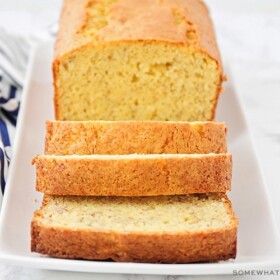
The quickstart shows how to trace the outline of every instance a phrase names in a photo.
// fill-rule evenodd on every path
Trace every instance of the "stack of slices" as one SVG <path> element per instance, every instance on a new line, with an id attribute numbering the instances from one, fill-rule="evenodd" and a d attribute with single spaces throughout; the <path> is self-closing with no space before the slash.
<path id="1" fill-rule="evenodd" d="M 46 127 L 45 154 L 35 157 L 33 162 L 36 166 L 36 189 L 44 194 L 43 204 L 33 217 L 31 229 L 31 251 L 59 258 L 76 258 L 81 259 L 150 262 L 177 263 L 224 260 L 236 257 L 237 221 L 226 193 L 231 189 L 232 161 L 231 154 L 227 154 L 226 129 L 224 123 L 208 122 L 184 122 L 96 121 L 48 121 Z"/>
<path id="2" fill-rule="evenodd" d="M 47 122 L 45 154 L 37 156 L 33 161 L 36 166 L 37 190 L 45 194 L 41 209 L 36 212 L 32 221 L 31 251 L 55 257 L 102 260 L 178 263 L 225 260 L 236 256 L 237 221 L 226 193 L 231 189 L 232 159 L 227 150 L 225 124 L 213 122 L 224 76 L 219 51 L 216 43 L 213 26 L 207 9 L 201 0 L 168 1 L 140 0 L 65 0 L 63 5 L 53 64 L 54 102 L 56 121 Z"/>

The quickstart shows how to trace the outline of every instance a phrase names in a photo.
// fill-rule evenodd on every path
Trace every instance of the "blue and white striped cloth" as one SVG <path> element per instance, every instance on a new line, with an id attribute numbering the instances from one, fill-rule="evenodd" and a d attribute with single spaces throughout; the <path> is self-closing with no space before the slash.
<path id="1" fill-rule="evenodd" d="M 1 136 L 0 141 L 0 181 L 1 193 L 4 194 L 8 171 L 8 169 L 12 154 L 12 148 L 17 120 L 17 116 L 19 111 L 21 94 L 30 46 L 27 40 L 17 37 L 9 35 L 3 30 L 0 30 L 0 132 Z"/>
<path id="2" fill-rule="evenodd" d="M 11 157 L 11 145 L 12 141 L 11 137 L 14 135 L 13 131 L 16 125 L 17 116 L 19 109 L 20 102 L 19 102 L 21 91 L 21 87 L 18 87 L 7 78 L 7 74 L 0 68 L 0 131 L 1 135 L 0 148 L 0 177 L 1 191 L 3 195 L 4 193 L 8 168 Z"/>
<path id="3" fill-rule="evenodd" d="M 0 28 L 0 134 L 0 186 L 1 190 L 0 197 L 0 207 L 1 205 L 1 193 L 4 194 L 8 171 L 9 164 L 12 156 L 12 149 L 15 131 L 15 127 L 17 122 L 17 117 L 20 107 L 20 102 L 22 89 L 24 82 L 29 53 L 33 46 L 40 42 L 54 37 L 57 33 L 58 25 L 57 21 L 52 21 L 43 29 L 38 33 L 28 37 L 21 37 L 9 34 Z"/>

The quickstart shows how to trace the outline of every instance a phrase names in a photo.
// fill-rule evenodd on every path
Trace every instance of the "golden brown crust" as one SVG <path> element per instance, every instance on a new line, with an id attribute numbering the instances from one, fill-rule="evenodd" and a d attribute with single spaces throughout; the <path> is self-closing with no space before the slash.
<path id="1" fill-rule="evenodd" d="M 105 260 L 110 259 L 120 262 L 138 262 L 161 263 L 180 263 L 225 260 L 236 257 L 236 228 L 228 229 L 220 231 L 207 233 L 183 234 L 144 234 L 124 233 L 84 231 L 83 232 L 60 228 L 45 227 L 33 221 L 32 224 L 32 239 L 31 248 L 32 252 L 36 252 L 59 258 L 73 258 L 95 260 Z"/>
<path id="2" fill-rule="evenodd" d="M 105 260 L 110 259 L 121 262 L 138 262 L 161 263 L 181 263 L 225 260 L 236 257 L 236 246 L 238 221 L 232 210 L 230 201 L 226 198 L 225 202 L 229 207 L 229 213 L 232 218 L 232 222 L 230 226 L 219 230 L 211 230 L 202 232 L 168 233 L 140 233 L 118 232 L 106 232 L 91 230 L 76 230 L 69 228 L 62 228 L 42 225 L 38 219 L 41 214 L 40 210 L 36 212 L 31 225 L 31 251 L 59 258 L 74 258 L 94 260 Z M 43 203 L 47 203 L 47 197 Z"/>
<path id="3" fill-rule="evenodd" d="M 204 3 L 199 0 L 167 0 L 163 1 L 133 0 L 119 0 L 111 5 L 106 25 L 98 31 L 98 35 L 99 39 L 98 44 L 109 42 L 138 41 L 162 42 L 188 45 L 190 43 L 213 58 L 221 67 L 221 60 L 215 37 L 214 29 L 207 9 Z M 81 32 L 81 28 L 85 28 L 87 24 L 87 15 L 91 0 L 65 0 L 62 11 L 60 22 L 60 28 L 56 42 L 55 53 L 55 58 L 61 57 L 74 51 L 79 48 L 88 44 L 93 43 L 90 36 L 86 36 Z M 181 22 L 177 25 L 173 18 L 178 14 Z M 188 37 L 188 30 L 194 33 L 191 37 L 195 37 L 195 42 Z M 140 17 L 134 16 L 142 13 L 145 17 L 145 21 Z M 160 16 L 154 16 L 158 12 Z"/>
<path id="4" fill-rule="evenodd" d="M 58 59 L 54 59 L 52 66 L 53 80 L 53 85 L 55 94 L 54 95 L 54 109 L 55 119 L 58 119 L 60 114 L 59 109 L 58 101 L 59 103 L 58 96 L 58 88 L 56 82 L 58 77 L 59 61 Z"/>
<path id="5" fill-rule="evenodd" d="M 121 156 L 118 158 L 111 156 L 46 156 L 42 155 L 36 157 L 33 161 L 36 165 L 36 187 L 38 191 L 48 194 L 59 195 L 83 195 L 114 196 L 143 196 L 168 195 L 213 192 L 225 192 L 231 189 L 232 158 L 230 154 L 211 154 L 198 156 L 188 155 L 169 155 L 162 156 L 158 155 L 150 157 L 146 155 L 129 157 Z"/>
<path id="6" fill-rule="evenodd" d="M 62 155 L 67 155 L 76 154 L 80 155 L 101 154 L 130 154 L 134 153 L 145 154 L 196 154 L 219 153 L 226 153 L 227 149 L 226 138 L 226 129 L 225 124 L 221 123 L 205 122 L 201 123 L 173 122 L 121 122 L 76 122 L 66 121 L 62 122 L 58 121 L 46 121 L 46 130 L 45 154 Z"/>
<path id="7" fill-rule="evenodd" d="M 83 18 L 84 9 L 88 0 L 65 0 L 62 8 L 59 27 L 59 31 L 56 39 L 55 48 L 55 53 L 53 62 L 52 66 L 53 72 L 53 82 L 55 94 L 54 97 L 54 104 L 55 114 L 56 120 L 59 116 L 58 95 L 58 88 L 56 82 L 57 81 L 59 65 L 62 57 L 65 55 L 72 53 L 80 46 L 80 47 L 90 42 L 89 38 L 86 40 L 80 36 L 76 38 L 75 34 L 80 25 Z"/>

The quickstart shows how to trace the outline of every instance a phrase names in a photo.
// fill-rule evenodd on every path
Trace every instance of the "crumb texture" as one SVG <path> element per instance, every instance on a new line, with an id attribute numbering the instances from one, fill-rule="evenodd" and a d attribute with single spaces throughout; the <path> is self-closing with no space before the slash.
<path id="1" fill-rule="evenodd" d="M 117 261 L 179 263 L 202 261 L 214 261 L 234 258 L 236 254 L 236 244 L 237 220 L 232 211 L 230 203 L 226 196 L 218 194 L 212 195 L 205 195 L 173 196 L 136 198 L 72 197 L 61 197 L 45 196 L 44 204 L 40 210 L 36 212 L 32 222 L 32 238 L 31 245 L 32 251 L 60 258 L 74 258 L 104 260 L 109 259 Z"/>
<path id="2" fill-rule="evenodd" d="M 187 196 L 170 196 L 125 198 L 125 197 L 53 197 L 42 209 L 40 220 L 43 223 L 51 227 L 67 227 L 71 226 L 72 230 L 79 229 L 90 229 L 98 231 L 105 231 L 154 233 L 169 232 L 191 232 L 207 230 L 215 230 L 231 226 L 232 222 L 232 218 L 229 206 L 226 202 L 225 197 L 213 195 L 191 195 Z"/>
<path id="3" fill-rule="evenodd" d="M 54 63 L 55 102 L 57 119 L 64 120 L 181 120 L 189 121 L 213 119 L 217 101 L 221 87 L 222 68 L 211 22 L 204 4 L 198 0 L 175 0 L 171 1 L 135 0 L 119 0 L 73 1 L 66 0 L 61 20 L 61 26 L 56 45 L 56 56 Z"/>

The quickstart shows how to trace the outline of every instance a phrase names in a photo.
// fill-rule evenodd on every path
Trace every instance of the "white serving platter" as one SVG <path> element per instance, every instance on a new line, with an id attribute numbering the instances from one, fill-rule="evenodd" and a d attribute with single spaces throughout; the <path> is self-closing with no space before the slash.
<path id="1" fill-rule="evenodd" d="M 228 138 L 229 150 L 233 155 L 233 175 L 232 190 L 229 195 L 232 201 L 234 209 L 240 220 L 240 225 L 238 235 L 238 252 L 236 260 L 214 263 L 176 264 L 162 264 L 118 263 L 112 262 L 57 259 L 43 256 L 30 252 L 30 224 L 34 211 L 40 207 L 42 195 L 35 191 L 35 169 L 31 164 L 31 160 L 37 154 L 44 152 L 45 120 L 54 119 L 51 65 L 53 54 L 53 41 L 48 41 L 41 44 L 34 49 L 29 65 L 28 73 L 24 89 L 15 142 L 13 158 L 10 168 L 6 191 L 3 202 L 0 224 L 0 262 L 9 264 L 39 268 L 72 271 L 141 274 L 186 275 L 233 274 L 233 270 L 248 269 L 259 269 L 279 265 L 280 259 L 280 253 L 279 238 L 268 197 L 266 188 L 253 145 L 250 133 L 244 116 L 244 112 L 230 74 L 229 70 L 226 71 L 229 77 L 225 90 L 220 99 L 217 112 L 217 121 L 225 121 L 228 127 Z"/>

